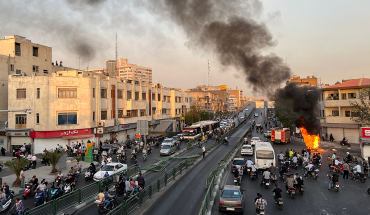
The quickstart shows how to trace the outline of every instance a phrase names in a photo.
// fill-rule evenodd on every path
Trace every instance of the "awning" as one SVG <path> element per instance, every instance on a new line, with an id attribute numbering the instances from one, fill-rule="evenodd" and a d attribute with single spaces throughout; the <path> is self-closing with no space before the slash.
<path id="1" fill-rule="evenodd" d="M 80 139 L 94 137 L 94 134 L 89 134 L 91 135 L 86 135 L 72 136 L 63 136 L 63 139 Z"/>

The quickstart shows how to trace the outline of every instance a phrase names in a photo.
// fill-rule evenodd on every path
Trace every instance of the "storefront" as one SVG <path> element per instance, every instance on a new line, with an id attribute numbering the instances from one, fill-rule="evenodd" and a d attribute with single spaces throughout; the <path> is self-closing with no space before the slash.
<path id="1" fill-rule="evenodd" d="M 30 137 L 33 138 L 34 145 L 35 151 L 34 149 L 34 153 L 41 153 L 46 149 L 48 150 L 56 148 L 58 144 L 63 146 L 65 149 L 67 145 L 72 147 L 72 143 L 81 142 L 83 141 L 85 144 L 89 139 L 92 143 L 95 139 L 94 134 L 91 133 L 91 129 L 76 129 L 74 130 L 49 131 L 36 131 L 30 132 Z"/>
<path id="2" fill-rule="evenodd" d="M 131 123 L 133 124 L 129 124 L 119 125 L 118 128 L 117 136 L 118 140 L 119 143 L 123 143 L 126 142 L 127 138 L 127 135 L 129 135 L 131 140 L 132 139 L 135 137 L 135 131 L 136 133 L 137 124 L 135 123 Z"/>
<path id="3" fill-rule="evenodd" d="M 6 132 L 6 137 L 7 135 L 10 139 L 11 151 L 12 153 L 12 150 L 16 150 L 17 149 L 26 143 L 27 144 L 31 143 L 32 145 L 32 140 L 30 137 L 30 131 L 25 131 L 9 132 L 10 131 Z"/>

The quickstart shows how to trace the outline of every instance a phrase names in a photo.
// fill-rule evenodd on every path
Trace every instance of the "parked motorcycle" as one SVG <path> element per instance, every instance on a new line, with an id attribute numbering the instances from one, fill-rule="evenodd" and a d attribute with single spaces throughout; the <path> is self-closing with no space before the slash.
<path id="1" fill-rule="evenodd" d="M 10 190 L 10 194 L 6 200 L 4 201 L 7 201 L 3 204 L 3 208 L 1 210 L 0 208 L 0 212 L 5 211 L 10 208 L 10 204 L 11 205 L 14 194 L 14 192 L 11 188 Z"/>

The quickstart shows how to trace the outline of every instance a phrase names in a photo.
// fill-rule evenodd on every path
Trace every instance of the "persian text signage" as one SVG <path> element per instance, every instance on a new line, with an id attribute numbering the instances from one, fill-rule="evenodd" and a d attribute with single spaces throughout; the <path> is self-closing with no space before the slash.
<path id="1" fill-rule="evenodd" d="M 53 131 L 42 131 L 44 132 L 34 131 L 30 132 L 30 137 L 33 138 L 50 138 L 61 137 L 76 136 L 83 135 L 87 135 L 91 134 L 91 129 L 74 129 L 72 130 Z"/>

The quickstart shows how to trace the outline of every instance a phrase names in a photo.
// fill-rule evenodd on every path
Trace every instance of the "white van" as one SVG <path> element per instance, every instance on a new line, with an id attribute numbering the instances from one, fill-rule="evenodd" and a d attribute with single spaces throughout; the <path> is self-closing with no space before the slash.
<path id="1" fill-rule="evenodd" d="M 265 169 L 270 167 L 271 166 L 271 162 L 276 168 L 275 158 L 275 155 L 274 150 L 272 146 L 269 142 L 256 142 L 255 147 L 255 163 L 258 164 L 258 168 L 261 169 Z"/>

